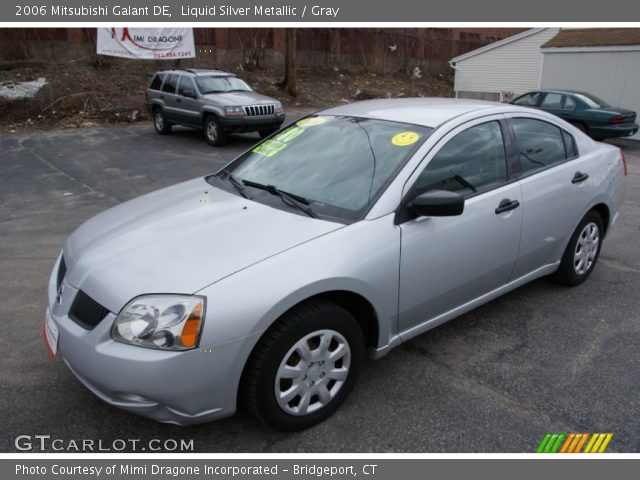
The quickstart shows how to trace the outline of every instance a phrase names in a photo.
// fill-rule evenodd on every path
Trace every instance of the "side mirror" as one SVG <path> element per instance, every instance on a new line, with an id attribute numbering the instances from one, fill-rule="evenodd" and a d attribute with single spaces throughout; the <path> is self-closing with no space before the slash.
<path id="1" fill-rule="evenodd" d="M 440 190 L 431 190 L 419 195 L 410 202 L 409 206 L 416 216 L 456 216 L 463 214 L 465 200 L 463 196 L 455 192 Z"/>
<path id="2" fill-rule="evenodd" d="M 196 99 L 197 97 L 195 91 L 192 89 L 184 89 L 182 93 L 183 96 L 186 97 Z"/>

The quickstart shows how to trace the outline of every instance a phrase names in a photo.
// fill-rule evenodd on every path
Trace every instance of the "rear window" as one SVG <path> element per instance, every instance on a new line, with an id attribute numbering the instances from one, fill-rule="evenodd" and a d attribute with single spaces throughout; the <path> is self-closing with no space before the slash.
<path id="1" fill-rule="evenodd" d="M 164 92 L 172 94 L 175 94 L 178 80 L 178 75 L 174 74 L 170 74 L 166 79 L 163 85 L 162 90 Z"/>
<path id="2" fill-rule="evenodd" d="M 152 90 L 160 90 L 165 74 L 156 74 L 153 78 L 149 87 Z"/>
<path id="3" fill-rule="evenodd" d="M 565 149 L 565 138 L 563 138 L 563 131 L 558 127 L 549 123 L 537 119 L 521 118 L 516 118 L 511 121 L 518 149 L 522 171 L 526 175 L 549 167 L 564 162 L 567 157 Z"/>

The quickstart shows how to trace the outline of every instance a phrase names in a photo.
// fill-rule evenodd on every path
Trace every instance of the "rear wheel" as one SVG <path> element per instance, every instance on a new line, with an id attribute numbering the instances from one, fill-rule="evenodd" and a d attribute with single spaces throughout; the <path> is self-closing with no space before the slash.
<path id="1" fill-rule="evenodd" d="M 162 108 L 158 107 L 154 109 L 153 116 L 154 127 L 157 133 L 161 135 L 165 135 L 170 133 L 172 128 L 172 124 L 167 120 Z"/>
<path id="2" fill-rule="evenodd" d="M 560 282 L 566 285 L 575 286 L 584 282 L 592 272 L 597 262 L 602 244 L 603 226 L 603 222 L 600 214 L 593 210 L 588 212 L 577 227 L 572 236 L 562 258 L 560 266 L 555 274 L 555 278 Z"/>
<path id="3" fill-rule="evenodd" d="M 336 411 L 350 393 L 355 383 L 364 358 L 364 337 L 357 320 L 348 312 L 332 302 L 316 301 L 302 305 L 284 315 L 264 336 L 256 347 L 248 363 L 243 377 L 241 397 L 248 410 L 257 418 L 269 426 L 286 431 L 302 430 L 323 421 Z"/>
<path id="4" fill-rule="evenodd" d="M 205 137 L 207 142 L 211 145 L 215 146 L 219 146 L 223 144 L 226 139 L 226 135 L 218 119 L 214 115 L 210 115 L 205 119 L 204 131 Z"/>

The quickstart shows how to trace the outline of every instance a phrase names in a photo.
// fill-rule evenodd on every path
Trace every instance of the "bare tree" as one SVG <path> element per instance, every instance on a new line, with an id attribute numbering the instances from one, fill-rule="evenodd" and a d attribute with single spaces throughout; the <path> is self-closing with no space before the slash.
<path id="1" fill-rule="evenodd" d="M 297 91 L 296 72 L 296 43 L 297 29 L 286 29 L 285 46 L 285 73 L 284 80 L 280 83 L 291 96 L 296 97 L 298 93 Z"/>

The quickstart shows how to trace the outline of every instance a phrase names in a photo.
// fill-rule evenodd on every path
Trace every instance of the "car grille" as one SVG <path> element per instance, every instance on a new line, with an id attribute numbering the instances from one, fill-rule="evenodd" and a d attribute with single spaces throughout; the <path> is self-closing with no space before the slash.
<path id="1" fill-rule="evenodd" d="M 266 105 L 244 106 L 243 108 L 246 116 L 259 116 L 270 115 L 274 114 L 275 110 L 275 104 L 268 104 Z"/>
<path id="2" fill-rule="evenodd" d="M 71 306 L 68 317 L 82 327 L 88 330 L 90 330 L 97 326 L 108 314 L 109 310 L 98 303 L 81 290 L 79 290 Z"/>
<path id="3" fill-rule="evenodd" d="M 61 257 L 56 279 L 56 291 L 59 291 L 67 271 L 65 262 L 64 257 Z"/>

